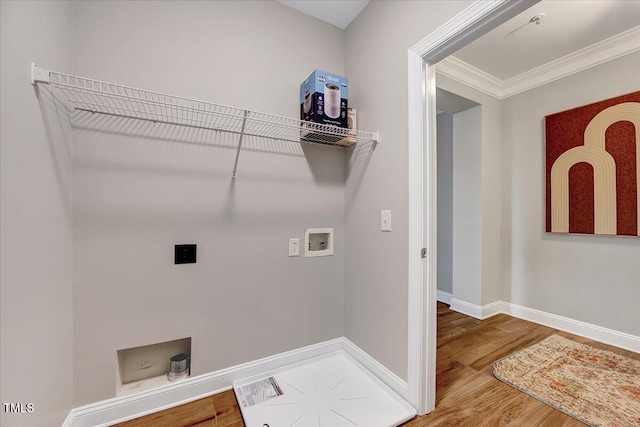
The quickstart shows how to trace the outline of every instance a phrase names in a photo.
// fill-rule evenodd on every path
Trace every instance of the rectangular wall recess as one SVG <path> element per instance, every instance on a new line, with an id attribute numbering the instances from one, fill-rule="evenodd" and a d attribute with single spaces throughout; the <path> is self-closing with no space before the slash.
<path id="1" fill-rule="evenodd" d="M 170 369 L 170 358 L 180 354 L 185 354 L 191 358 L 191 337 L 181 339 L 165 342 L 118 350 L 117 351 L 116 395 L 121 396 L 153 388 L 170 383 L 167 375 Z"/>
<path id="2" fill-rule="evenodd" d="M 313 229 L 307 229 L 305 235 L 305 257 L 310 257 L 329 256 L 333 255 L 334 239 L 334 228 L 315 228 Z"/>

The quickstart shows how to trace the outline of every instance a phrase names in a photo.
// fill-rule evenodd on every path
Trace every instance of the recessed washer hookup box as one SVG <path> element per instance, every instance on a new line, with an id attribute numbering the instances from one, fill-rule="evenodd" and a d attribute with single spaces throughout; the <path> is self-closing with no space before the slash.
<path id="1" fill-rule="evenodd" d="M 348 79 L 345 77 L 319 70 L 314 70 L 311 74 L 300 86 L 300 118 L 302 120 L 345 128 L 347 127 L 348 95 Z"/>

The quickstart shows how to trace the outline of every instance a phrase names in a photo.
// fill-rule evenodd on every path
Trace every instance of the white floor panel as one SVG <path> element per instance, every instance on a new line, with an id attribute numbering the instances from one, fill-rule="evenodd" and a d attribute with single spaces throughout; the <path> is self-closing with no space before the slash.
<path id="1" fill-rule="evenodd" d="M 377 378 L 344 352 L 338 352 L 285 367 L 270 373 L 234 382 L 234 390 L 239 403 L 246 427 L 351 427 L 355 426 L 376 427 L 395 427 L 414 417 L 416 413 L 414 408 L 400 398 Z M 259 381 L 272 377 L 276 383 Z M 274 396 L 268 399 L 270 391 Z M 258 386 L 270 384 L 264 388 Z"/>

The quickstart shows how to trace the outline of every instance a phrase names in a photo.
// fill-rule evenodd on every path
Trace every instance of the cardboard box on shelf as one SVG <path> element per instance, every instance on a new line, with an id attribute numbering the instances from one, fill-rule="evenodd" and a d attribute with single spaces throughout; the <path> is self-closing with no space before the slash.
<path id="1" fill-rule="evenodd" d="M 335 126 L 341 128 L 347 128 L 348 94 L 348 78 L 319 70 L 314 70 L 311 74 L 300 86 L 300 116 L 301 120 L 307 121 L 323 125 Z M 328 143 L 337 142 L 344 139 L 345 135 L 325 136 L 321 137 L 317 134 L 318 130 L 310 126 L 303 126 L 301 133 L 302 139 L 311 140 L 317 139 Z"/>

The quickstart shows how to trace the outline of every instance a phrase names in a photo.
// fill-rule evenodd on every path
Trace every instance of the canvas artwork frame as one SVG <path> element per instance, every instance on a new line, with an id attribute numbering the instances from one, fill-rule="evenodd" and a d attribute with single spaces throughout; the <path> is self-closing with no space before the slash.
<path id="1" fill-rule="evenodd" d="M 544 117 L 546 206 L 546 218 L 545 231 L 549 233 L 640 237 L 640 91 L 638 91 L 549 115 Z"/>

